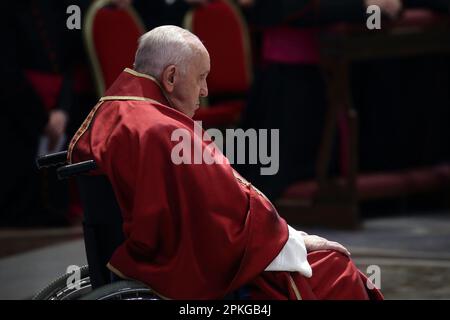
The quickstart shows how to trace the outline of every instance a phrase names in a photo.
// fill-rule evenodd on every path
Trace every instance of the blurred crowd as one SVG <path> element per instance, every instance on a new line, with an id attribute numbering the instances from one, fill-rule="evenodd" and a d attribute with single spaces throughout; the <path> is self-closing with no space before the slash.
<path id="1" fill-rule="evenodd" d="M 96 0 L 20 0 L 0 2 L 2 18 L 0 30 L 3 43 L 0 59 L 3 80 L 1 88 L 2 114 L 2 164 L 3 176 L 0 189 L 0 226 L 63 226 L 78 223 L 83 215 L 74 181 L 58 181 L 53 169 L 37 171 L 35 162 L 36 156 L 66 149 L 68 142 L 98 98 L 96 94 L 81 29 L 67 29 L 68 7 L 75 4 L 80 7 L 82 21 L 88 8 Z M 272 199 L 278 198 L 288 186 L 296 181 L 314 179 L 316 161 L 328 105 L 326 86 L 320 67 L 320 50 L 317 38 L 323 28 L 341 22 L 365 25 L 367 6 L 378 5 L 382 13 L 382 21 L 393 22 L 402 18 L 404 12 L 413 9 L 423 9 L 445 17 L 449 14 L 450 0 L 235 0 L 231 1 L 243 15 L 251 37 L 253 80 L 252 87 L 247 96 L 247 104 L 238 127 L 246 128 L 280 129 L 280 171 L 274 176 L 261 176 L 258 165 L 237 167 L 242 173 Z M 353 101 L 359 115 L 359 170 L 369 172 L 417 167 L 450 162 L 449 130 L 450 108 L 450 61 L 448 53 L 432 53 L 404 58 L 386 58 L 354 63 L 351 67 L 351 85 Z M 119 7 L 133 6 L 142 19 L 147 30 L 166 24 L 183 26 L 184 17 L 190 9 L 208 5 L 209 0 L 113 0 L 112 5 Z"/>

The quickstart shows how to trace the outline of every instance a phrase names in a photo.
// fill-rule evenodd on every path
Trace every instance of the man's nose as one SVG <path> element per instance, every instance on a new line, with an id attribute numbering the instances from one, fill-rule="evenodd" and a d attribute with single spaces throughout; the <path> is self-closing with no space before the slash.
<path id="1" fill-rule="evenodd" d="M 208 95 L 208 88 L 206 84 L 205 85 L 201 87 L 200 92 L 200 97 L 207 97 Z"/>

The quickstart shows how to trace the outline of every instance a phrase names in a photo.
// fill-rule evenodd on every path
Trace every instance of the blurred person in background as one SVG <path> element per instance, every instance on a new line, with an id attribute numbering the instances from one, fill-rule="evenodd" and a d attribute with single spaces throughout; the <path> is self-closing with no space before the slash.
<path id="1" fill-rule="evenodd" d="M 69 30 L 66 25 L 68 15 L 66 11 L 72 1 L 32 0 L 1 3 L 1 10 L 4 14 L 0 28 L 5 45 L 1 52 L 1 69 L 4 80 L 0 90 L 3 109 L 3 123 L 1 131 L 3 154 L 2 164 L 5 172 L 3 176 L 0 196 L 1 226 L 60 226 L 69 224 L 67 217 L 69 203 L 67 182 L 57 181 L 55 173 L 51 171 L 38 172 L 35 165 L 36 155 L 64 150 L 67 144 L 65 137 L 71 127 L 77 127 L 84 116 L 79 108 L 84 91 L 89 91 L 89 77 L 80 65 L 84 63 L 84 50 L 81 39 L 81 30 Z M 91 1 L 78 1 L 84 10 Z"/>
<path id="2" fill-rule="evenodd" d="M 320 62 L 318 36 L 322 28 L 338 22 L 345 22 L 365 25 L 367 17 L 366 8 L 371 5 L 380 6 L 383 22 L 399 20 L 404 9 L 421 8 L 448 13 L 450 0 L 432 1 L 371 0 L 317 1 L 284 0 L 280 1 L 254 0 L 239 0 L 248 14 L 251 23 L 260 34 L 260 62 L 256 68 L 255 79 L 248 106 L 242 124 L 246 128 L 280 128 L 280 170 L 275 176 L 260 176 L 258 166 L 246 166 L 239 170 L 270 196 L 278 199 L 288 186 L 294 182 L 313 178 L 328 103 L 325 83 L 319 66 Z M 449 56 L 435 56 L 373 60 L 352 65 L 351 74 L 353 101 L 359 113 L 360 133 L 360 169 L 365 170 L 386 170 L 403 168 L 414 165 L 425 165 L 448 160 L 450 149 L 440 137 L 449 137 L 449 130 L 444 119 L 449 119 Z M 331 172 L 337 174 L 337 161 L 332 161 Z M 334 159 L 338 158 L 334 151 Z"/>
<path id="3" fill-rule="evenodd" d="M 254 84 L 242 125 L 246 128 L 261 128 L 280 129 L 280 171 L 272 176 L 261 176 L 255 165 L 242 168 L 244 174 L 271 197 L 278 198 L 286 187 L 297 180 L 313 178 L 315 170 L 315 163 L 322 132 L 327 104 L 326 88 L 319 66 L 319 45 L 317 37 L 322 26 L 341 21 L 360 23 L 365 23 L 367 6 L 373 4 L 379 5 L 386 18 L 396 19 L 402 7 L 401 0 L 379 0 L 311 1 L 298 1 L 286 0 L 278 1 L 256 0 L 241 0 L 241 5 L 245 6 L 252 24 L 261 31 L 261 63 L 256 69 Z"/>
<path id="4" fill-rule="evenodd" d="M 2 158 L 3 167 L 6 168 L 0 191 L 0 226 L 64 226 L 79 220 L 81 213 L 75 184 L 70 181 L 58 181 L 54 169 L 46 169 L 38 172 L 35 165 L 36 156 L 67 149 L 66 135 L 72 135 L 86 116 L 95 100 L 96 95 L 83 42 L 81 29 L 69 29 L 66 24 L 70 14 L 66 9 L 73 4 L 80 8 L 81 22 L 93 0 L 66 1 L 44 0 L 24 0 L 19 2 L 7 2 L 0 6 L 5 15 L 1 23 L 1 32 L 6 45 L 1 54 L 1 70 L 6 80 L 1 89 L 1 97 L 4 107 L 3 125 L 1 131 L 3 151 L 6 156 Z M 149 28 L 169 22 L 180 25 L 184 16 L 191 6 L 205 4 L 206 0 L 165 1 L 167 0 L 154 1 L 136 0 L 134 4 Z M 110 4 L 122 7 L 133 4 L 133 0 L 113 0 Z"/>
<path id="5" fill-rule="evenodd" d="M 431 53 L 415 56 L 386 58 L 354 63 L 352 67 L 352 87 L 354 104 L 358 111 L 360 122 L 360 142 L 359 146 L 360 168 L 364 172 L 393 171 L 417 167 L 432 166 L 450 161 L 450 148 L 448 142 L 450 135 L 450 130 L 447 119 L 450 119 L 450 58 L 448 53 Z M 419 0 L 403 0 L 404 10 L 413 9 L 419 9 L 430 13 L 434 12 L 448 15 L 450 11 L 450 0 L 429 1 Z"/>

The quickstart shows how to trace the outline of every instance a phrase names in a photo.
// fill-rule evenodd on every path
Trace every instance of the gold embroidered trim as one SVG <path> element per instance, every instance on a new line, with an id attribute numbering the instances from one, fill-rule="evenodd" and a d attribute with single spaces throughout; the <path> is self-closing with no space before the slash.
<path id="1" fill-rule="evenodd" d="M 96 112 L 100 106 L 104 101 L 115 101 L 113 100 L 122 101 L 127 101 L 125 100 L 134 101 L 147 101 L 152 103 L 161 104 L 161 103 L 153 99 L 148 98 L 144 97 L 132 96 L 105 96 L 100 98 L 99 102 L 96 104 L 75 134 L 71 141 L 69 145 L 67 159 L 68 163 L 72 163 L 72 153 L 75 146 L 78 141 L 81 137 L 86 131 L 89 127 Z"/>
<path id="2" fill-rule="evenodd" d="M 108 262 L 106 266 L 109 270 L 118 276 L 123 279 L 135 281 L 138 281 L 136 280 L 131 278 L 124 275 L 124 274 L 114 267 Z M 169 298 L 164 296 L 157 292 L 146 284 L 142 283 L 147 287 L 153 292 L 160 297 L 165 300 L 172 300 Z"/>
<path id="3" fill-rule="evenodd" d="M 302 298 L 297 286 L 294 281 L 291 275 L 290 274 L 288 275 L 291 286 L 296 296 L 297 300 L 302 300 Z"/>
<path id="4" fill-rule="evenodd" d="M 150 80 L 157 84 L 159 88 L 160 88 L 163 95 L 169 103 L 170 107 L 174 108 L 174 106 L 172 102 L 169 98 L 166 93 L 163 89 L 161 85 L 158 80 L 157 80 L 153 77 L 149 75 L 138 72 L 129 68 L 125 68 L 124 71 L 135 76 L 145 78 Z"/>
<path id="5" fill-rule="evenodd" d="M 138 77 L 146 78 L 153 81 L 159 86 L 160 86 L 159 82 L 153 77 L 149 75 L 135 71 L 135 70 L 129 68 L 125 68 L 123 71 Z"/>
<path id="6" fill-rule="evenodd" d="M 161 103 L 157 101 L 150 98 L 135 96 L 105 96 L 100 98 L 100 101 L 105 101 L 118 100 L 122 101 L 126 100 L 135 101 L 148 101 L 154 103 L 161 104 Z"/>
<path id="7" fill-rule="evenodd" d="M 68 163 L 71 164 L 72 162 L 72 153 L 75 146 L 78 141 L 81 137 L 86 131 L 89 127 L 96 112 L 103 102 L 99 101 L 94 107 L 89 114 L 75 134 L 72 139 L 69 145 L 67 157 Z"/>
<path id="8" fill-rule="evenodd" d="M 270 202 L 270 201 L 266 196 L 266 195 L 244 178 L 241 176 L 233 169 L 233 174 L 238 182 L 242 184 L 243 186 L 252 188 L 253 190 L 261 196 L 265 198 L 266 200 Z"/>
<path id="9" fill-rule="evenodd" d="M 237 180 L 239 182 L 246 187 L 248 187 L 252 185 L 247 181 L 235 175 L 235 177 Z"/>

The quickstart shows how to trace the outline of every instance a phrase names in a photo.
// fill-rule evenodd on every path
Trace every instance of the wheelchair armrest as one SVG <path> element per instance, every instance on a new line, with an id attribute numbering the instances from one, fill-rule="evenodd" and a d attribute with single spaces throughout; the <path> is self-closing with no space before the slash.
<path id="1" fill-rule="evenodd" d="M 94 160 L 88 160 L 86 161 L 85 161 L 73 164 L 66 165 L 61 167 L 57 169 L 57 174 L 59 180 L 64 179 L 72 177 L 77 175 L 86 173 L 97 168 L 97 166 Z"/>
<path id="2" fill-rule="evenodd" d="M 36 164 L 38 169 L 53 167 L 66 164 L 67 160 L 67 151 L 60 151 L 62 152 L 53 153 L 41 156 L 36 159 Z"/>

